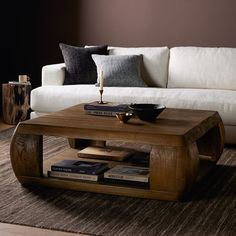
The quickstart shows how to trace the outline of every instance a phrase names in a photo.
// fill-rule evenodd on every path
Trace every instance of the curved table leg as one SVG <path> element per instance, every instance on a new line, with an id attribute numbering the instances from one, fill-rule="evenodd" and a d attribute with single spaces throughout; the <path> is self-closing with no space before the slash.
<path id="1" fill-rule="evenodd" d="M 176 197 L 176 200 L 180 199 L 182 195 L 190 189 L 193 183 L 203 177 L 215 164 L 220 157 L 223 151 L 224 145 L 224 127 L 222 122 L 221 122 L 215 126 L 211 129 L 197 141 L 191 144 L 186 143 L 186 147 L 153 146 L 150 155 L 150 189 L 153 190 L 173 193 Z M 204 157 L 208 160 L 205 164 L 204 169 L 201 168 L 203 167 L 200 163 L 199 158 Z"/>
<path id="2" fill-rule="evenodd" d="M 204 135 L 198 140 L 197 139 L 197 144 L 200 156 L 201 155 L 211 156 L 211 161 L 216 162 L 217 162 L 220 157 L 222 153 L 224 148 L 224 144 L 225 136 L 224 127 L 222 121 L 220 123 L 215 126 Z"/>
<path id="3" fill-rule="evenodd" d="M 42 136 L 40 135 L 34 135 L 22 134 L 18 132 L 19 128 L 21 125 L 20 123 L 16 128 L 12 137 L 10 148 L 10 155 L 12 167 L 15 174 L 19 181 L 19 182 L 23 183 L 20 177 L 24 176 L 43 177 L 43 161 Z"/>
<path id="4" fill-rule="evenodd" d="M 197 177 L 199 162 L 198 152 L 196 142 L 186 147 L 179 147 L 157 146 L 153 146 L 150 155 L 150 189 L 153 190 L 165 192 L 169 192 L 175 195 L 177 200 L 179 200 L 185 192 L 189 190 Z"/>

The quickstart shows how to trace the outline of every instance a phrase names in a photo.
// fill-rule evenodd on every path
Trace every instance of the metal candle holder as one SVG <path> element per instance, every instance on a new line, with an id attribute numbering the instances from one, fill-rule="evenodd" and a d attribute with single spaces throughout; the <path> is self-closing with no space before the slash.
<path id="1" fill-rule="evenodd" d="M 99 90 L 100 94 L 100 101 L 97 102 L 100 104 L 106 104 L 108 102 L 105 102 L 102 100 L 103 90 Z"/>

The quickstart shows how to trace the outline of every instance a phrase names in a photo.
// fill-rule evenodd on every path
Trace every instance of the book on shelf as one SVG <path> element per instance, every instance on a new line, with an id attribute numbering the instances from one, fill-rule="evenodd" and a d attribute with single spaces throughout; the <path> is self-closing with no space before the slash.
<path id="1" fill-rule="evenodd" d="M 130 181 L 134 181 L 148 183 L 149 179 L 149 168 L 147 167 L 130 166 L 120 165 L 116 165 L 116 166 L 110 169 L 104 173 L 104 178 L 112 179 L 125 180 Z"/>
<path id="2" fill-rule="evenodd" d="M 60 178 L 67 179 L 82 180 L 95 181 L 99 181 L 99 179 L 101 179 L 103 175 L 102 174 L 98 175 L 87 174 L 73 173 L 69 172 L 53 171 L 48 171 L 48 177 Z"/>
<path id="3" fill-rule="evenodd" d="M 67 172 L 76 173 L 93 175 L 97 175 L 103 172 L 108 169 L 108 165 L 107 163 L 97 162 L 82 161 L 74 160 L 65 160 L 61 161 L 50 166 L 52 171 Z"/>
<path id="4" fill-rule="evenodd" d="M 84 104 L 84 110 L 89 111 L 98 111 L 121 112 L 128 112 L 130 110 L 129 105 L 130 104 L 121 104 L 109 102 L 104 104 L 100 104 L 97 102 L 94 102 L 90 103 Z"/>
<path id="5" fill-rule="evenodd" d="M 125 159 L 133 154 L 133 152 L 125 149 L 113 147 L 95 147 L 89 146 L 91 147 L 87 147 L 79 151 L 78 152 L 77 154 L 79 158 L 87 158 L 98 159 L 107 160 L 120 161 L 124 161 Z"/>

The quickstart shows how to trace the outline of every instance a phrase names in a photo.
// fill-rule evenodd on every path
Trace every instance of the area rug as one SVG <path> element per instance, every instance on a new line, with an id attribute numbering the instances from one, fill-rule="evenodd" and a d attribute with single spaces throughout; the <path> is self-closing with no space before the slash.
<path id="1" fill-rule="evenodd" d="M 43 228 L 88 234 L 92 235 L 119 236 L 131 236 L 182 235 L 236 235 L 236 147 L 227 147 L 214 170 L 202 181 L 197 184 L 193 189 L 187 200 L 183 202 L 172 202 L 133 198 L 107 195 L 46 188 L 35 186 L 28 188 L 22 187 L 16 179 L 12 171 L 9 156 L 9 148 L 10 140 L 13 130 L 11 129 L 0 133 L 0 222 L 25 225 Z M 44 150 L 46 158 L 50 158 L 50 155 L 58 153 L 68 148 L 66 139 L 51 137 L 46 137 L 44 140 Z"/>

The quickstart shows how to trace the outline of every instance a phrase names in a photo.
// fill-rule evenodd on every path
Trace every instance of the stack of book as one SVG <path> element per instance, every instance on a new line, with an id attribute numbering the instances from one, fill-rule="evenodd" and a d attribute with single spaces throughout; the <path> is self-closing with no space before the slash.
<path id="1" fill-rule="evenodd" d="M 118 104 L 109 102 L 104 104 L 100 104 L 97 102 L 91 102 L 93 103 L 84 104 L 84 109 L 86 114 L 93 115 L 111 116 L 116 116 L 116 113 L 122 112 L 126 112 L 130 111 L 129 104 Z"/>
<path id="2" fill-rule="evenodd" d="M 148 167 L 130 166 L 120 165 L 116 165 L 116 166 L 112 168 L 104 173 L 104 179 L 106 179 L 112 181 L 113 183 L 117 182 L 118 183 L 134 183 L 147 184 L 149 181 L 149 169 Z"/>
<path id="3" fill-rule="evenodd" d="M 62 161 L 52 165 L 50 171 L 48 171 L 48 176 L 51 177 L 61 178 L 68 179 L 86 180 L 93 181 L 97 181 L 103 177 L 103 173 L 108 169 L 108 165 L 107 163 L 95 162 L 82 161 L 74 160 L 64 160 Z"/>

